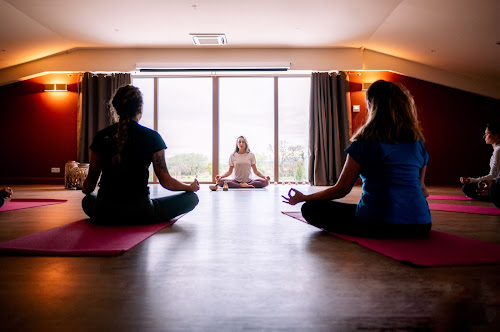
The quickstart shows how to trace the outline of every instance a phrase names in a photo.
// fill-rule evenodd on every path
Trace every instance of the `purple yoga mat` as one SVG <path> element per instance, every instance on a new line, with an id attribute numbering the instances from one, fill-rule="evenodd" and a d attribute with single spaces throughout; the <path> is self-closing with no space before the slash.
<path id="1" fill-rule="evenodd" d="M 162 229 L 171 225 L 181 217 L 180 216 L 175 219 L 167 222 L 155 224 L 126 226 L 108 226 L 94 225 L 86 220 L 82 220 L 25 236 L 2 243 L 0 243 L 0 254 L 55 256 L 117 256 L 130 249 Z"/>
<path id="2" fill-rule="evenodd" d="M 471 198 L 466 196 L 453 196 L 435 195 L 430 195 L 426 198 L 428 199 L 443 200 L 451 200 L 468 201 L 472 201 L 475 200 Z"/>
<path id="3" fill-rule="evenodd" d="M 468 265 L 500 264 L 500 245 L 463 237 L 434 230 L 432 230 L 427 238 L 405 239 L 376 239 L 330 233 L 343 239 L 357 243 L 360 245 L 402 262 L 409 263 L 420 266 L 445 266 Z M 286 215 L 306 223 L 300 212 L 281 212 Z"/>
<path id="4" fill-rule="evenodd" d="M 49 205 L 58 204 L 66 202 L 68 200 L 50 199 L 12 199 L 11 201 L 5 202 L 3 206 L 0 208 L 0 212 L 4 212 L 14 210 L 24 209 L 28 208 L 44 206 Z"/>
<path id="5" fill-rule="evenodd" d="M 500 209 L 494 206 L 478 206 L 462 205 L 448 204 L 428 203 L 429 208 L 432 210 L 442 211 L 455 212 L 475 214 L 492 215 L 500 215 Z"/>

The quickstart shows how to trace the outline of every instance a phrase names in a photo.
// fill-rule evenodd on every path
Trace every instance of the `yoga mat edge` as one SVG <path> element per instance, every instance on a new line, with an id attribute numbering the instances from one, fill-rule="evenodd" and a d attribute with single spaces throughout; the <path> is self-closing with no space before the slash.
<path id="1" fill-rule="evenodd" d="M 63 225 L 0 243 L 0 254 L 5 255 L 40 256 L 118 256 L 129 250 L 166 227 L 170 226 L 183 216 L 182 215 L 170 221 L 156 224 L 124 226 L 101 226 L 92 224 L 86 219 Z"/>
<path id="2" fill-rule="evenodd" d="M 489 265 L 500 264 L 500 245 L 468 238 L 435 230 L 431 230 L 429 236 L 425 238 L 407 239 L 375 239 L 339 234 L 327 231 L 329 233 L 346 240 L 353 242 L 391 258 L 417 266 L 433 267 L 444 266 Z M 282 212 L 283 214 L 308 224 L 304 219 L 300 212 Z"/>

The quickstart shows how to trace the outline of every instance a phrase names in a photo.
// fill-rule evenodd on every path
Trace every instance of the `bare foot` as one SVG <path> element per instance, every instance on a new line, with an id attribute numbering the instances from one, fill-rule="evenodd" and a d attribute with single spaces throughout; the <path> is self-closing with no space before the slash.
<path id="1" fill-rule="evenodd" d="M 242 188 L 256 188 L 252 185 L 250 185 L 244 182 L 242 182 L 240 186 Z"/>

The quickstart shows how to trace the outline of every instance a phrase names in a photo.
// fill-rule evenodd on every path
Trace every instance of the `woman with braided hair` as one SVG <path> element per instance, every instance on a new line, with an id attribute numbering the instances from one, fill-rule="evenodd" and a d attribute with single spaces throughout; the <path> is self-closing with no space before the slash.
<path id="1" fill-rule="evenodd" d="M 115 112 L 114 116 L 117 123 L 107 127 L 97 133 L 90 148 L 91 152 L 89 173 L 84 183 L 82 191 L 86 195 L 82 202 L 83 211 L 90 217 L 92 222 L 102 224 L 139 224 L 163 222 L 193 210 L 198 203 L 198 197 L 194 192 L 199 191 L 199 184 L 197 180 L 189 184 L 184 184 L 171 177 L 168 171 L 165 160 L 165 152 L 166 146 L 160 135 L 156 132 L 139 124 L 142 114 L 143 99 L 142 94 L 138 88 L 127 84 L 116 91 L 111 101 L 111 109 Z M 184 191 L 184 193 L 151 199 L 148 185 L 149 173 L 149 166 L 152 162 L 154 171 L 161 185 L 165 188 L 172 191 Z M 99 181 L 99 189 L 97 195 L 93 193 Z"/>

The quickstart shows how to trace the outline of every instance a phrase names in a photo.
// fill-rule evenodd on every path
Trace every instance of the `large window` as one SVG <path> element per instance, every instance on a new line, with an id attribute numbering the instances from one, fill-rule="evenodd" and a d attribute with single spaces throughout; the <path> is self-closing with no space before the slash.
<path id="1" fill-rule="evenodd" d="M 154 80 L 147 78 L 135 78 L 133 81 L 134 85 L 138 87 L 141 91 L 143 95 L 143 109 L 140 124 L 151 129 L 155 130 L 155 121 L 154 117 L 155 107 L 154 105 L 155 101 L 154 84 Z M 152 163 L 149 168 L 149 182 L 153 182 L 155 178 Z"/>
<path id="2" fill-rule="evenodd" d="M 307 182 L 308 150 L 308 127 L 310 76 L 296 77 L 287 76 L 279 77 L 254 77 L 143 77 L 133 77 L 133 84 L 140 88 L 144 96 L 144 106 L 141 124 L 158 131 L 167 144 L 166 159 L 170 173 L 179 180 L 188 182 L 196 178 L 201 182 L 211 183 L 216 175 L 227 171 L 230 153 L 234 152 L 237 136 L 245 136 L 248 140 L 251 151 L 256 155 L 258 171 L 271 177 L 272 181 L 287 182 Z M 150 168 L 150 181 L 155 182 L 152 172 Z"/>
<path id="3" fill-rule="evenodd" d="M 280 181 L 289 182 L 306 182 L 308 169 L 308 140 L 309 114 L 310 78 L 298 78 L 280 77 L 278 86 L 279 106 L 279 125 L 278 153 L 279 177 Z"/>
<path id="4" fill-rule="evenodd" d="M 236 141 L 239 136 L 247 137 L 249 148 L 255 154 L 258 170 L 263 174 L 274 178 L 274 79 L 270 77 L 239 77 L 237 78 L 220 78 L 219 89 L 219 161 L 219 170 L 221 174 L 227 171 L 230 154 L 235 151 Z"/>
<path id="5" fill-rule="evenodd" d="M 149 128 L 155 130 L 154 121 L 154 105 L 155 99 L 154 101 L 155 96 L 154 91 L 154 80 L 147 78 L 136 78 L 133 80 L 133 84 L 138 87 L 141 91 L 143 95 L 143 105 L 142 116 L 140 122 L 141 125 Z"/>
<path id="6" fill-rule="evenodd" d="M 181 181 L 192 181 L 196 178 L 201 182 L 212 182 L 212 78 L 159 78 L 158 83 L 158 131 L 167 144 L 166 157 L 167 165 L 172 176 Z"/>

